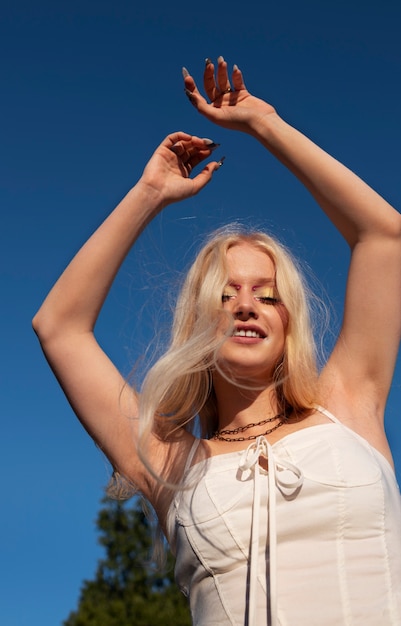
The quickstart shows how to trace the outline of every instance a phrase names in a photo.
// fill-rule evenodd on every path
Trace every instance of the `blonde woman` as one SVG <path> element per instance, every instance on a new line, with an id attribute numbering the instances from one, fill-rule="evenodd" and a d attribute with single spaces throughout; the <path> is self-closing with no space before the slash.
<path id="1" fill-rule="evenodd" d="M 82 248 L 54 286 L 34 319 L 34 326 L 50 364 L 81 422 L 109 459 L 117 476 L 136 488 L 150 501 L 177 559 L 175 578 L 188 597 L 195 626 L 286 624 L 299 626 L 317 624 L 401 625 L 401 502 L 383 422 L 385 408 L 398 350 L 401 320 L 401 216 L 354 174 L 281 119 L 272 106 L 250 94 L 236 65 L 230 81 L 224 59 L 219 57 L 217 68 L 208 60 L 203 78 L 207 102 L 186 69 L 184 75 L 186 94 L 196 109 L 213 123 L 252 135 L 300 179 L 350 245 L 351 255 L 342 327 L 333 351 L 324 367 L 318 373 L 309 318 L 307 289 L 289 254 L 270 236 L 227 228 L 211 237 L 192 266 L 177 302 L 170 348 L 147 375 L 140 393 L 131 389 L 97 343 L 93 331 L 99 311 L 122 261 L 150 220 L 167 206 L 201 191 L 220 164 L 212 160 L 196 176 L 191 171 L 212 154 L 212 142 L 181 132 L 170 134 L 155 151 L 140 180 Z"/>

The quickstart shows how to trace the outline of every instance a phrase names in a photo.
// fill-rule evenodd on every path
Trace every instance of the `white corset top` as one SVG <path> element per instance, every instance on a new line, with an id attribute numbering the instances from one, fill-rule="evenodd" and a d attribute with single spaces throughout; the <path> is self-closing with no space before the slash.
<path id="1" fill-rule="evenodd" d="M 393 471 L 386 459 L 362 438 L 342 425 L 328 412 L 319 408 L 332 422 L 297 431 L 270 445 L 265 437 L 260 437 L 245 450 L 211 457 L 190 467 L 196 448 L 196 443 L 188 459 L 188 468 L 184 480 L 185 489 L 177 493 L 170 509 L 167 521 L 169 543 L 176 556 L 176 579 L 182 591 L 189 596 L 194 626 L 266 626 L 322 626 L 358 625 L 371 626 L 401 626 L 401 498 Z M 267 471 L 259 461 L 261 456 L 267 459 Z"/>

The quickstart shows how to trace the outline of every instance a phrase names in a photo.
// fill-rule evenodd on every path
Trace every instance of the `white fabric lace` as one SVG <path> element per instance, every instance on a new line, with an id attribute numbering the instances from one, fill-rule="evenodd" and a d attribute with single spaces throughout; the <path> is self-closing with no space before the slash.
<path id="1" fill-rule="evenodd" d="M 264 436 L 260 436 L 248 446 L 241 456 L 239 466 L 240 470 L 244 471 L 251 470 L 254 475 L 254 487 L 252 517 L 249 575 L 249 597 L 247 622 L 248 626 L 255 626 L 257 599 L 258 553 L 259 555 L 260 540 L 261 474 L 263 470 L 259 461 L 261 456 L 267 459 L 268 469 L 267 473 L 268 487 L 268 526 L 269 560 L 270 569 L 269 573 L 270 589 L 270 626 L 277 626 L 277 537 L 276 514 L 276 488 L 281 488 L 295 490 L 301 487 L 303 480 L 303 474 L 300 468 L 285 459 L 281 459 L 275 456 L 274 449 Z"/>

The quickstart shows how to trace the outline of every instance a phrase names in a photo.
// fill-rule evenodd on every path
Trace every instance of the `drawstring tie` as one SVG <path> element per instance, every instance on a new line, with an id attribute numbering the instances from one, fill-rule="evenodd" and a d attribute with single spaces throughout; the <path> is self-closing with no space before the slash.
<path id="1" fill-rule="evenodd" d="M 254 487 L 251 532 L 249 579 L 248 626 L 255 626 L 257 577 L 258 571 L 258 558 L 260 539 L 260 517 L 261 497 L 260 493 L 261 469 L 259 461 L 260 457 L 266 458 L 268 467 L 267 475 L 268 483 L 268 529 L 270 576 L 270 626 L 277 626 L 277 537 L 276 514 L 276 487 L 296 491 L 303 483 L 303 473 L 298 467 L 286 460 L 275 457 L 273 448 L 264 436 L 260 436 L 248 446 L 241 456 L 239 469 L 243 471 L 250 470 L 254 476 Z"/>

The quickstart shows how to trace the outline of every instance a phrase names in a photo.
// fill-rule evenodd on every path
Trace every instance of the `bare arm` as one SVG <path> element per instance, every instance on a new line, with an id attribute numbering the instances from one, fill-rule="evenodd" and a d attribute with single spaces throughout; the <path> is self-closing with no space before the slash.
<path id="1" fill-rule="evenodd" d="M 139 235 L 153 217 L 167 205 L 195 194 L 209 182 L 218 164 L 210 163 L 196 176 L 190 179 L 191 170 L 211 153 L 207 141 L 178 131 L 168 136 L 157 149 L 146 167 L 140 180 L 76 255 L 52 289 L 33 320 L 33 326 L 49 362 L 80 421 L 107 456 L 115 468 L 135 482 L 145 495 L 149 495 L 151 482 L 136 454 L 135 439 L 138 410 L 136 397 L 113 364 L 102 350 L 94 337 L 95 322 L 119 267 Z M 151 445 L 154 449 L 154 461 L 158 463 L 161 472 L 165 451 L 155 436 Z"/>
<path id="2" fill-rule="evenodd" d="M 227 71 L 227 65 L 221 57 L 215 73 L 213 64 L 207 63 L 204 74 L 204 87 L 210 103 L 200 93 L 193 78 L 185 72 L 185 85 L 188 97 L 200 113 L 218 125 L 247 133 L 255 137 L 305 185 L 329 218 L 350 245 L 351 255 L 342 328 L 335 349 L 322 375 L 323 387 L 327 387 L 334 404 L 354 408 L 364 402 L 364 408 L 380 422 L 391 382 L 400 340 L 401 322 L 401 215 L 355 174 L 282 119 L 271 105 L 253 96 L 246 90 L 241 71 L 235 66 L 230 80 Z"/>

